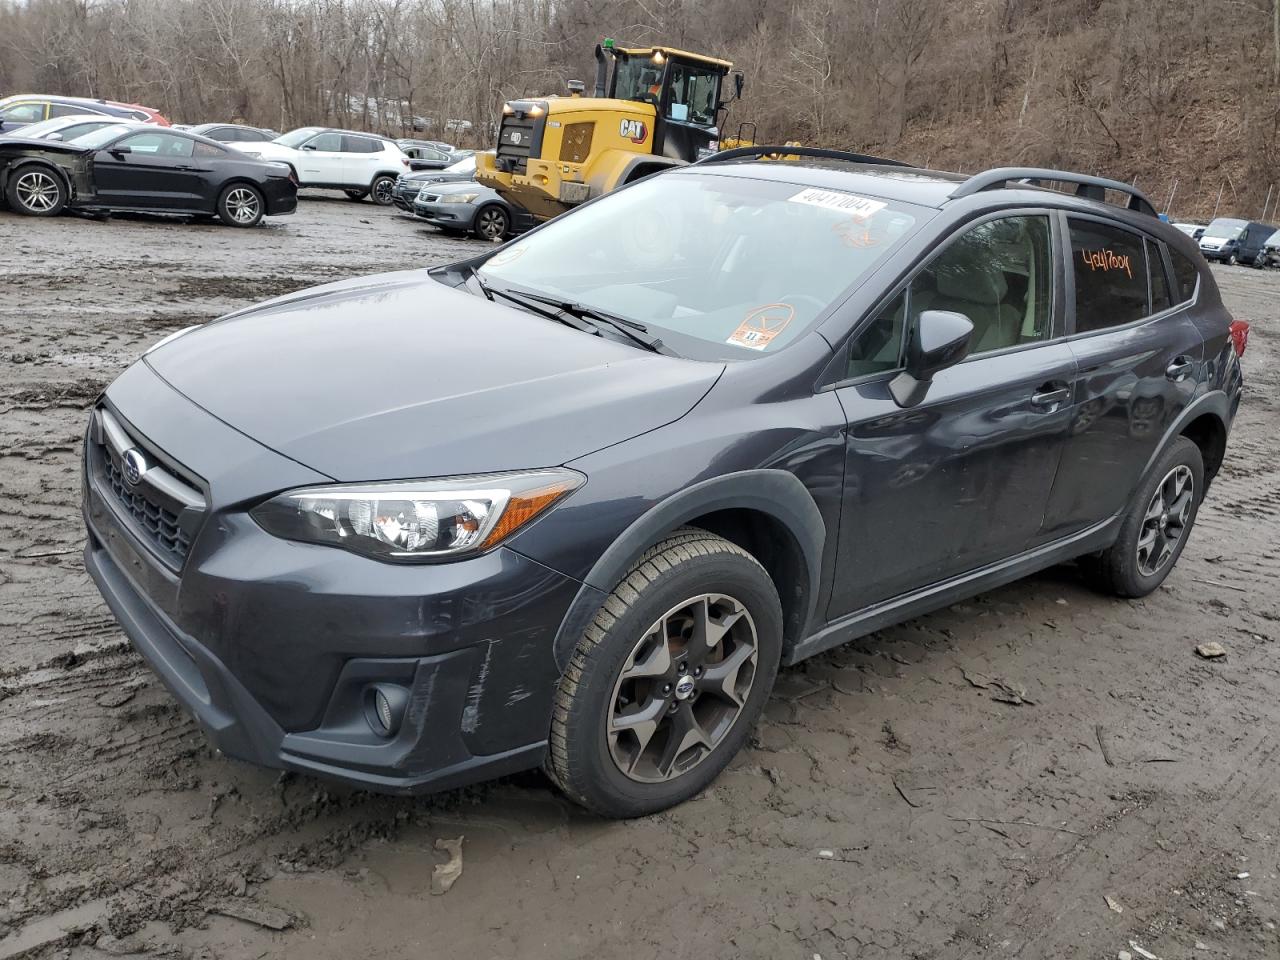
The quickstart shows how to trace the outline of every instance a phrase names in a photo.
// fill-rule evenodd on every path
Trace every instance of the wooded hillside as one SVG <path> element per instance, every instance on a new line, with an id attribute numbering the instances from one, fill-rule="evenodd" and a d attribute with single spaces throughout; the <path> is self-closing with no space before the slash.
<path id="1" fill-rule="evenodd" d="M 1222 189 L 1221 213 L 1260 217 L 1269 185 L 1280 180 L 1280 0 L 508 0 L 0 0 L 0 94 L 28 91 L 89 95 L 146 103 L 185 123 L 240 118 L 284 130 L 306 123 L 329 123 L 401 134 L 413 115 L 432 119 L 431 135 L 460 139 L 444 129 L 446 119 L 471 121 L 473 146 L 484 146 L 504 98 L 564 92 L 567 79 L 592 79 L 591 47 L 605 35 L 627 44 L 661 42 L 730 58 L 746 75 L 746 91 L 724 125 L 731 134 L 743 120 L 757 123 L 760 137 L 886 153 L 910 162 L 963 171 L 1003 164 L 1057 165 L 1134 180 L 1163 208 L 1177 179 L 1172 212 L 1178 217 L 1209 216 Z"/>

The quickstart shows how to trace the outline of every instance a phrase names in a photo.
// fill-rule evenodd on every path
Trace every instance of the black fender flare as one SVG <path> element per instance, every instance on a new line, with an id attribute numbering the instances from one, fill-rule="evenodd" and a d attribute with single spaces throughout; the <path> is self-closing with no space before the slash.
<path id="1" fill-rule="evenodd" d="M 668 533 L 702 515 L 726 509 L 745 509 L 768 515 L 786 527 L 795 538 L 806 565 L 807 583 L 803 636 L 811 625 L 819 596 L 826 528 L 820 511 L 806 487 L 794 474 L 779 469 L 753 469 L 714 477 L 682 489 L 656 504 L 626 528 L 594 564 L 561 622 L 553 644 L 554 659 L 562 672 L 566 669 L 579 640 L 602 602 L 646 550 Z"/>
<path id="2" fill-rule="evenodd" d="M 1220 389 L 1215 389 L 1204 394 L 1194 400 L 1183 409 L 1167 428 L 1145 464 L 1134 490 L 1138 490 L 1148 478 L 1155 466 L 1156 462 L 1165 452 L 1176 438 L 1181 435 L 1190 423 L 1206 413 L 1216 415 L 1221 422 L 1225 434 L 1229 435 L 1232 422 L 1231 402 L 1226 392 Z"/>
<path id="3" fill-rule="evenodd" d="M 662 156 L 648 155 L 638 155 L 627 163 L 620 175 L 616 186 L 621 186 L 627 184 L 635 170 L 640 167 L 648 165 L 665 169 L 688 165 L 681 161 Z M 661 172 L 656 170 L 652 172 Z"/>

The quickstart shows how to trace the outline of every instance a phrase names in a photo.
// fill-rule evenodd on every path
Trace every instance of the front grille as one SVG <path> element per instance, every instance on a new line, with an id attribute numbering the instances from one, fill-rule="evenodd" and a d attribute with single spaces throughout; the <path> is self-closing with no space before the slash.
<path id="1" fill-rule="evenodd" d="M 185 561 L 191 546 L 190 535 L 179 526 L 179 518 L 177 514 L 156 502 L 138 487 L 128 488 L 119 469 L 108 457 L 106 463 L 105 478 L 117 501 L 148 536 L 149 541 L 163 552 L 170 555 L 180 564 Z"/>
<path id="2" fill-rule="evenodd" d="M 103 495 L 115 509 L 116 513 L 143 543 L 148 545 L 163 564 L 176 572 L 184 565 L 205 516 L 206 502 L 195 477 L 185 472 L 144 439 L 131 435 L 108 409 L 100 408 L 94 411 L 90 434 L 89 469 Z M 133 469 L 141 462 L 143 471 L 133 484 L 126 478 L 124 460 L 130 457 Z"/>

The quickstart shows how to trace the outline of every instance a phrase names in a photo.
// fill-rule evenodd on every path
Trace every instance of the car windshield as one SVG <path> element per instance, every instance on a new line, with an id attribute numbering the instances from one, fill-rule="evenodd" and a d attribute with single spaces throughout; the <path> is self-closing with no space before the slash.
<path id="1" fill-rule="evenodd" d="M 569 214 L 495 254 L 481 268 L 482 278 L 495 287 L 537 292 L 643 323 L 675 350 L 690 356 L 743 359 L 779 349 L 798 338 L 828 306 L 887 256 L 916 223 L 916 214 L 887 201 L 839 190 L 713 174 L 673 173 L 647 179 Z"/>
<path id="2" fill-rule="evenodd" d="M 70 142 L 94 149 L 98 149 L 133 128 L 123 124 L 113 124 L 88 132 L 76 137 L 72 138 Z"/>
<path id="3" fill-rule="evenodd" d="M 301 128 L 291 131 L 276 138 L 274 142 L 289 147 L 296 148 L 316 134 L 320 132 L 322 128 L 309 128 Z"/>
<path id="4" fill-rule="evenodd" d="M 476 162 L 474 155 L 472 155 L 455 162 L 446 167 L 443 172 L 454 174 L 469 174 L 474 173 Z"/>
<path id="5" fill-rule="evenodd" d="M 1238 236 L 1246 226 L 1246 222 L 1240 219 L 1228 218 L 1216 218 L 1206 227 L 1204 236 L 1213 238 L 1232 239 Z"/>
<path id="6" fill-rule="evenodd" d="M 1270 247 L 1280 247 L 1280 230 L 1275 230 L 1265 242 L 1265 246 Z"/>

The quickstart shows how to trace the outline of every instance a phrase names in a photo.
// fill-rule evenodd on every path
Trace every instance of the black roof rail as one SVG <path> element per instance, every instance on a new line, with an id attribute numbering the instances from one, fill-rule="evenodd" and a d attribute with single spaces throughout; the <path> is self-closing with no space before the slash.
<path id="1" fill-rule="evenodd" d="M 984 171 L 970 177 L 949 195 L 953 200 L 987 190 L 1004 188 L 1012 181 L 1030 181 L 1033 185 L 1042 180 L 1076 185 L 1075 195 L 1105 203 L 1105 190 L 1112 190 L 1125 194 L 1129 197 L 1127 209 L 1157 217 L 1157 211 L 1149 198 L 1134 186 L 1115 180 L 1065 171 L 1042 168 L 1001 167 Z"/>
<path id="2" fill-rule="evenodd" d="M 905 167 L 912 165 L 895 160 L 824 148 L 789 145 L 754 145 L 723 150 L 695 162 L 698 163 L 715 163 L 747 158 L 762 158 L 768 156 L 794 156 L 832 159 L 855 163 Z"/>

